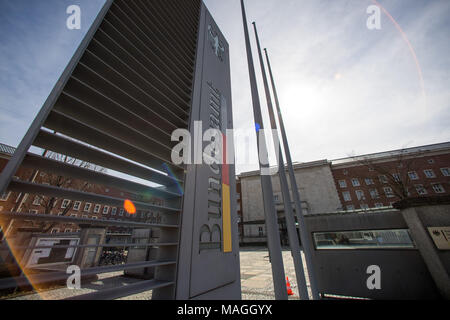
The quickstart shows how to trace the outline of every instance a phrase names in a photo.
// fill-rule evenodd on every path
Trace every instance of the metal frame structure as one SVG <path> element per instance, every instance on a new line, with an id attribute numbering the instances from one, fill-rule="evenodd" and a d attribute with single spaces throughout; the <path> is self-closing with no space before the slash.
<path id="1" fill-rule="evenodd" d="M 164 207 L 140 200 L 132 200 L 137 210 L 156 210 L 164 216 L 162 224 L 147 224 L 16 213 L 1 213 L 0 219 L 26 219 L 79 223 L 101 227 L 111 226 L 160 229 L 158 241 L 150 246 L 157 248 L 156 259 L 118 266 L 83 269 L 82 276 L 119 270 L 155 267 L 154 279 L 123 287 L 78 296 L 73 299 L 111 299 L 151 290 L 153 299 L 180 299 L 207 298 L 214 294 L 223 294 L 225 298 L 240 299 L 239 267 L 234 178 L 234 168 L 226 166 L 221 168 L 224 193 L 216 200 L 222 205 L 223 215 L 217 223 L 224 231 L 220 238 L 219 249 L 214 251 L 212 263 L 202 255 L 191 254 L 198 243 L 186 236 L 201 231 L 202 225 L 195 225 L 199 213 L 208 215 L 208 207 L 198 206 L 196 198 L 208 191 L 208 176 L 201 171 L 205 168 L 171 164 L 171 152 L 175 142 L 171 141 L 172 132 L 177 129 L 193 129 L 194 120 L 208 123 L 209 97 L 203 97 L 208 81 L 213 81 L 228 103 L 222 106 L 222 131 L 232 128 L 231 96 L 229 66 L 229 56 L 224 60 L 219 49 L 228 47 L 202 1 L 148 0 L 107 0 L 10 160 L 0 176 L 0 191 L 9 190 L 118 206 L 122 206 L 125 199 L 12 179 L 20 166 L 51 172 L 96 184 L 114 187 L 136 195 L 150 194 L 165 199 Z M 155 187 L 74 166 L 28 152 L 32 146 L 59 153 L 159 185 Z M 203 268 L 213 268 L 228 263 L 228 270 L 216 271 L 215 277 L 226 280 L 227 290 L 223 292 L 224 283 L 209 283 L 208 287 L 184 294 L 184 288 L 202 287 L 203 279 L 191 274 L 204 272 Z M 67 279 L 67 274 L 46 274 L 29 277 L 29 282 L 21 277 L 0 280 L 0 289 L 24 283 Z M 188 275 L 184 274 L 187 265 L 193 265 Z M 212 47 L 211 37 L 220 44 Z M 202 232 L 195 236 L 202 238 Z M 105 247 L 101 244 L 92 247 Z"/>

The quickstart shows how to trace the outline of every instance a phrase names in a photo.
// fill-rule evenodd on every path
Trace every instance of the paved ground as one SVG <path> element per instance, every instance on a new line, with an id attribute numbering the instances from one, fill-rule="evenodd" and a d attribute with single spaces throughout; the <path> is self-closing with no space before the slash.
<path id="1" fill-rule="evenodd" d="M 274 300 L 273 287 L 271 268 L 269 261 L 267 249 L 255 248 L 243 248 L 240 253 L 242 297 L 245 300 Z M 42 299 L 49 300 L 61 299 L 73 296 L 110 288 L 122 286 L 137 282 L 138 280 L 122 276 L 124 272 L 118 272 L 100 275 L 98 280 L 89 284 L 83 284 L 81 290 L 70 290 L 66 288 L 60 288 L 43 292 L 39 294 L 32 294 L 15 298 L 18 300 L 38 300 Z M 290 283 L 295 295 L 290 297 L 291 300 L 299 299 L 294 267 L 290 251 L 286 250 L 283 253 L 283 257 L 286 276 L 289 277 Z M 124 298 L 122 300 L 146 300 L 151 299 L 151 292 L 147 292 Z"/>

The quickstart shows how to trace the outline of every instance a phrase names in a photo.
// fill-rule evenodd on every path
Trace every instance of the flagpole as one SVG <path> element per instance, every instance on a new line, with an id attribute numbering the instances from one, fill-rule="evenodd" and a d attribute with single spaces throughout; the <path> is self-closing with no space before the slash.
<path id="1" fill-rule="evenodd" d="M 284 165 L 284 159 L 278 136 L 278 127 L 275 118 L 273 105 L 266 73 L 259 39 L 256 24 L 254 21 L 253 24 L 257 45 L 259 58 L 265 91 L 267 103 L 274 143 L 275 148 L 277 148 L 278 156 L 278 171 L 283 199 L 285 211 L 286 226 L 287 228 L 290 247 L 295 269 L 300 298 L 303 300 L 309 300 L 309 298 L 301 254 L 298 235 L 294 217 L 292 205 L 286 174 L 286 169 Z"/>
<path id="2" fill-rule="evenodd" d="M 288 300 L 285 278 L 280 240 L 277 219 L 277 215 L 273 197 L 273 189 L 270 175 L 261 174 L 261 182 L 263 195 L 264 209 L 267 232 L 267 240 L 272 270 L 275 298 L 278 300 Z M 241 0 L 241 6 L 243 19 L 247 56 L 251 89 L 255 122 L 255 126 L 262 130 L 264 129 L 255 72 L 251 47 L 244 4 L 244 0 Z M 258 153 L 260 157 L 260 170 L 264 169 L 267 173 L 269 170 L 269 165 L 267 147 L 264 135 L 258 132 L 257 137 Z"/>
<path id="3" fill-rule="evenodd" d="M 316 279 L 312 258 L 312 248 L 313 248 L 309 232 L 308 232 L 301 206 L 301 200 L 300 195 L 295 177 L 291 155 L 286 133 L 285 127 L 282 115 L 277 92 L 268 54 L 267 49 L 264 49 L 265 53 L 274 96 L 282 137 L 289 173 L 291 186 L 294 197 L 295 208 L 297 219 L 299 226 L 301 240 L 305 256 L 308 272 L 310 285 L 314 301 L 315 300 L 320 299 Z"/>

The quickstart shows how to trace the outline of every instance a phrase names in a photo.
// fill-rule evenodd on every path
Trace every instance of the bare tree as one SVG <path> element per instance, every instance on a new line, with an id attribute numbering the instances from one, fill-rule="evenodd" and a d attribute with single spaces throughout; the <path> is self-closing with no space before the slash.
<path id="1" fill-rule="evenodd" d="M 369 169 L 370 172 L 376 172 L 383 181 L 379 182 L 385 186 L 390 187 L 392 191 L 392 195 L 401 200 L 406 199 L 410 197 L 410 191 L 413 187 L 414 181 L 409 174 L 418 170 L 417 160 L 423 156 L 423 152 L 419 152 L 409 153 L 407 149 L 403 149 L 393 155 L 388 159 L 383 159 L 366 156 L 350 156 L 359 164 Z M 373 178 L 368 176 L 364 178 Z"/>
<path id="2" fill-rule="evenodd" d="M 46 184 L 60 188 L 77 190 L 82 191 L 86 191 L 92 187 L 92 186 L 89 182 L 49 172 L 38 172 L 36 169 L 33 173 L 33 181 L 39 173 L 39 179 L 41 184 Z M 76 166 L 97 172 L 106 173 L 107 169 L 103 167 L 65 155 L 49 151 L 45 151 L 43 156 L 58 161 L 63 162 L 68 165 Z M 29 211 L 31 202 L 31 205 L 38 205 L 43 208 L 44 214 L 52 214 L 57 202 L 59 199 L 55 197 L 40 195 L 34 195 L 33 201 L 23 205 L 25 210 Z M 66 216 L 72 209 L 75 202 L 70 200 L 63 209 L 62 216 Z M 53 223 L 42 223 L 42 229 L 44 233 L 49 232 L 55 224 Z"/>

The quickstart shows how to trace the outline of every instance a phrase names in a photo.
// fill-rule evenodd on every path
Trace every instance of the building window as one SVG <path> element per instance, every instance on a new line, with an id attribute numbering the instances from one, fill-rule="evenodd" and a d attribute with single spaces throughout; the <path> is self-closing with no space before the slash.
<path id="1" fill-rule="evenodd" d="M 71 214 L 70 217 L 75 217 L 76 219 L 77 215 L 78 214 Z"/>
<path id="2" fill-rule="evenodd" d="M 431 169 L 426 169 L 428 170 L 424 170 L 424 173 L 427 178 L 436 178 L 436 176 L 433 170 Z"/>
<path id="3" fill-rule="evenodd" d="M 89 218 L 88 215 L 82 215 L 83 220 L 84 219 L 88 219 Z"/>
<path id="4" fill-rule="evenodd" d="M 432 184 L 433 189 L 435 193 L 442 194 L 440 193 L 445 193 L 445 190 L 441 184 Z"/>
<path id="5" fill-rule="evenodd" d="M 273 196 L 275 204 L 280 204 L 280 202 L 279 195 L 274 195 L 274 198 Z"/>
<path id="6" fill-rule="evenodd" d="M 74 203 L 73 210 L 78 211 L 80 209 L 81 203 L 80 201 L 77 201 Z"/>
<path id="7" fill-rule="evenodd" d="M 22 193 L 19 193 L 18 197 L 16 198 L 15 203 L 18 203 L 22 195 Z"/>
<path id="8" fill-rule="evenodd" d="M 377 208 L 381 208 L 385 206 L 384 205 L 383 203 L 375 203 L 375 207 Z"/>
<path id="9" fill-rule="evenodd" d="M 348 211 L 354 211 L 355 209 L 354 205 L 347 205 L 346 207 Z"/>
<path id="10" fill-rule="evenodd" d="M 12 192 L 6 192 L 2 194 L 0 200 L 1 201 L 7 201 L 11 193 Z"/>
<path id="11" fill-rule="evenodd" d="M 387 177 L 384 175 L 380 175 L 379 177 L 379 181 L 384 184 L 388 183 Z"/>
<path id="12" fill-rule="evenodd" d="M 369 178 L 366 178 L 365 181 L 366 185 L 373 185 L 374 183 L 373 179 Z"/>
<path id="13" fill-rule="evenodd" d="M 360 204 L 361 209 L 366 210 L 370 209 L 368 208 L 370 207 L 366 204 Z"/>
<path id="14" fill-rule="evenodd" d="M 70 200 L 66 199 L 65 198 L 62 202 L 61 207 L 63 209 L 67 208 L 70 202 Z"/>
<path id="15" fill-rule="evenodd" d="M 103 210 L 103 214 L 108 214 L 109 210 L 109 206 L 104 206 Z"/>
<path id="16" fill-rule="evenodd" d="M 348 174 L 348 170 L 343 170 L 343 174 L 347 176 Z"/>
<path id="17" fill-rule="evenodd" d="M 359 179 L 355 178 L 352 179 L 352 185 L 355 187 L 361 186 L 360 185 Z"/>
<path id="18" fill-rule="evenodd" d="M 92 219 L 97 220 L 99 218 L 96 216 L 92 216 Z"/>
<path id="19" fill-rule="evenodd" d="M 59 233 L 60 229 L 58 228 L 53 228 L 51 231 L 52 234 Z"/>
<path id="20" fill-rule="evenodd" d="M 395 197 L 394 196 L 393 191 L 391 187 L 385 187 L 384 189 L 385 195 L 389 198 Z"/>
<path id="21" fill-rule="evenodd" d="M 411 180 L 419 180 L 419 176 L 418 176 L 417 172 L 413 171 L 412 172 L 408 172 L 408 175 Z"/>
<path id="22" fill-rule="evenodd" d="M 343 250 L 366 249 L 403 249 L 407 248 L 411 249 L 415 248 L 414 243 L 409 234 L 408 230 L 402 229 L 398 230 L 369 230 L 342 232 L 335 232 L 313 233 L 316 250 Z"/>
<path id="23" fill-rule="evenodd" d="M 345 180 L 340 180 L 339 183 L 340 188 L 347 188 L 347 184 Z"/>
<path id="24" fill-rule="evenodd" d="M 124 210 L 122 207 L 119 212 L 119 216 L 123 216 Z"/>
<path id="25" fill-rule="evenodd" d="M 112 207 L 111 214 L 112 215 L 116 215 L 117 209 L 115 206 L 113 209 Z"/>
<path id="26" fill-rule="evenodd" d="M 426 195 L 427 193 L 427 192 L 423 185 L 416 185 L 415 187 L 418 194 L 421 195 Z"/>
<path id="27" fill-rule="evenodd" d="M 40 196 L 35 196 L 35 197 L 32 204 L 34 205 L 38 205 L 37 206 L 41 204 L 41 200 Z"/>
<path id="28" fill-rule="evenodd" d="M 447 177 L 450 176 L 450 168 L 442 168 L 440 169 L 444 177 L 445 176 Z"/>
<path id="29" fill-rule="evenodd" d="M 392 174 L 392 175 L 394 179 L 394 181 L 399 182 L 401 181 L 400 175 L 396 173 L 394 174 Z"/>
<path id="30" fill-rule="evenodd" d="M 357 198 L 359 201 L 364 200 L 365 200 L 364 192 L 360 190 L 356 190 L 356 194 Z"/>
<path id="31" fill-rule="evenodd" d="M 97 204 L 96 204 L 94 208 L 94 213 L 99 213 L 101 208 L 101 205 Z"/>
<path id="32" fill-rule="evenodd" d="M 259 237 L 263 237 L 264 235 L 263 227 L 259 227 L 258 230 Z"/>
<path id="33" fill-rule="evenodd" d="M 347 202 L 351 201 L 351 199 L 350 192 L 343 192 L 342 194 L 345 201 Z"/>
<path id="34" fill-rule="evenodd" d="M 38 214 L 38 210 L 33 210 L 35 209 L 29 211 L 31 212 L 29 213 L 34 214 Z"/>
<path id="35" fill-rule="evenodd" d="M 89 212 L 91 207 L 91 203 L 86 203 L 84 207 L 84 212 Z"/>
<path id="36" fill-rule="evenodd" d="M 71 233 L 72 231 L 72 229 L 68 228 L 63 231 L 66 233 Z"/>
<path id="37" fill-rule="evenodd" d="M 371 188 L 370 193 L 372 199 L 377 199 L 379 198 L 379 194 L 377 190 L 378 189 L 372 189 Z"/>
<path id="38" fill-rule="evenodd" d="M 429 159 L 428 162 L 428 164 L 434 164 L 435 163 L 434 159 Z"/>

